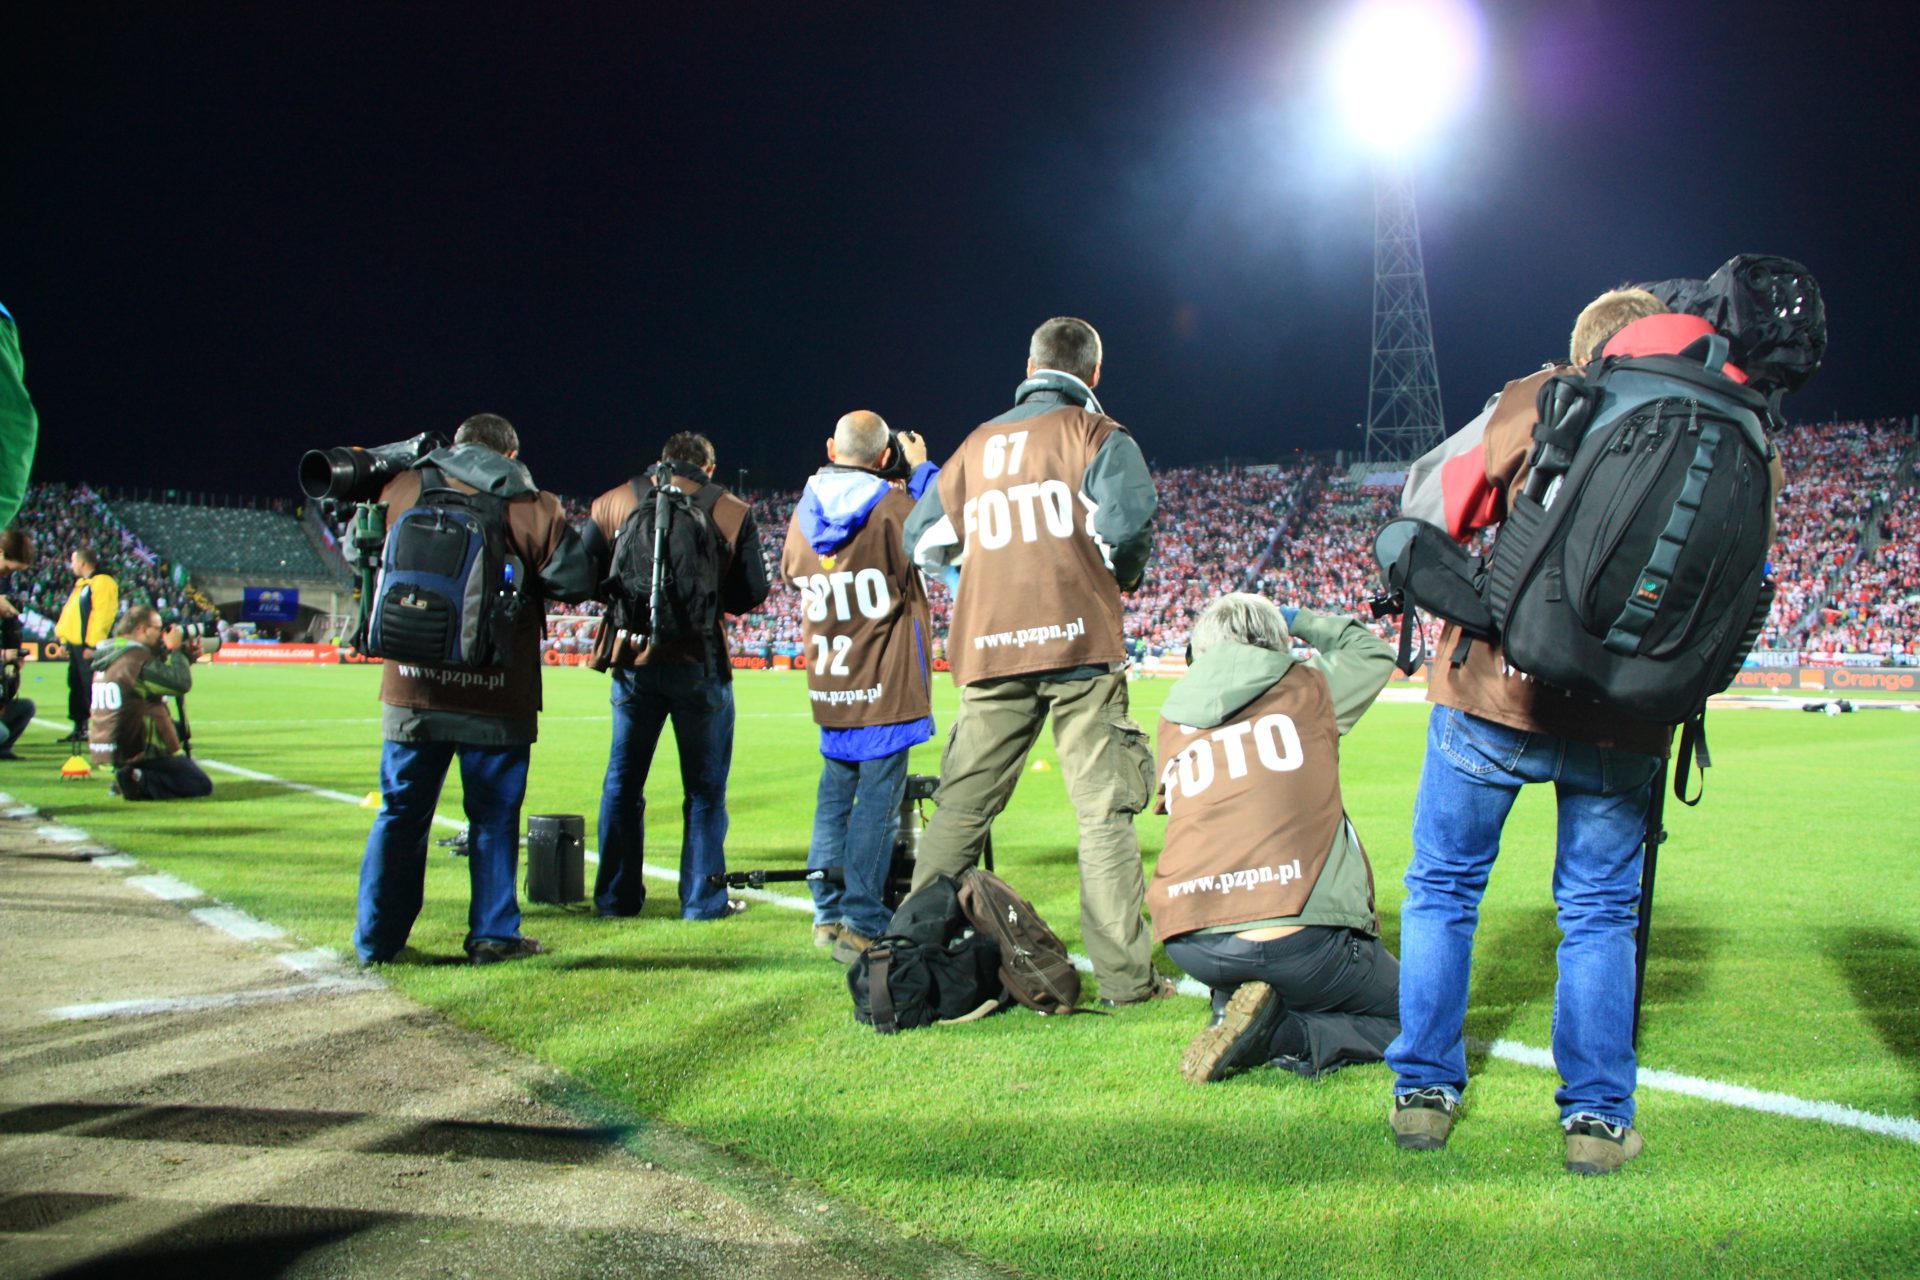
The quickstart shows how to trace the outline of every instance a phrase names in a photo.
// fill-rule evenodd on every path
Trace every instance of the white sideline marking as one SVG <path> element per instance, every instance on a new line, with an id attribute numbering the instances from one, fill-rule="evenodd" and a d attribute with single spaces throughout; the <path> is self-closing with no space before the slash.
<path id="1" fill-rule="evenodd" d="M 96 857 L 91 860 L 94 866 L 113 869 L 130 869 L 140 865 L 137 859 L 125 854 L 118 853 Z"/>
<path id="2" fill-rule="evenodd" d="M 22 805 L 12 806 L 0 811 L 0 817 L 11 819 L 24 819 L 38 816 L 39 812 L 33 805 Z M 1 804 L 12 798 L 8 797 L 0 800 Z"/>
<path id="3" fill-rule="evenodd" d="M 1638 1083 L 1653 1090 L 1683 1094 L 1739 1108 L 1853 1128 L 1920 1145 L 1920 1118 L 1885 1116 L 1829 1102 L 1817 1101 L 1643 1067 L 1638 1073 Z M 200 758 L 200 765 L 356 805 L 359 798 Z M 1546 1070 L 1554 1069 L 1550 1051 L 1503 1040 L 1489 1047 L 1493 1056 Z M 811 911 L 810 899 L 748 888 L 729 892 L 795 910 Z M 1182 995 L 1204 997 L 1210 994 L 1205 985 L 1186 977 L 1176 985 Z M 642 872 L 650 878 L 678 881 L 678 871 L 643 863 Z M 1092 972 L 1089 958 L 1076 953 L 1070 956 L 1077 970 Z M 457 828 L 465 824 L 435 815 L 435 824 Z M 585 857 L 597 863 L 597 852 L 586 850 Z M 253 925 L 273 930 L 272 926 L 253 920 Z M 252 936 L 279 936 L 278 929 L 269 934 Z"/>
<path id="4" fill-rule="evenodd" d="M 61 825 L 48 824 L 35 827 L 35 834 L 47 840 L 59 843 L 75 844 L 84 842 L 90 838 L 86 832 L 77 828 Z"/>
<path id="5" fill-rule="evenodd" d="M 1855 1128 L 1920 1145 L 1920 1118 L 1888 1116 L 1829 1102 L 1815 1101 L 1658 1069 L 1640 1068 L 1637 1078 L 1640 1087 L 1704 1099 L 1744 1109 Z M 1482 1042 L 1471 1042 L 1475 1048 L 1484 1048 L 1490 1056 L 1550 1071 L 1557 1070 L 1551 1051 L 1501 1039 L 1487 1046 Z"/>
<path id="6" fill-rule="evenodd" d="M 127 877 L 127 883 L 163 900 L 178 901 L 204 897 L 203 892 L 196 887 L 169 874 L 150 874 Z"/>
<path id="7" fill-rule="evenodd" d="M 283 936 L 283 931 L 277 927 L 232 907 L 218 906 L 198 909 L 191 912 L 192 917 L 223 932 L 236 939 L 244 941 L 266 940 Z"/>
<path id="8" fill-rule="evenodd" d="M 76 1020 L 121 1017 L 143 1017 L 164 1014 L 212 1010 L 250 1004 L 283 1002 L 324 995 L 344 994 L 373 989 L 381 985 L 376 978 L 343 976 L 319 979 L 296 986 L 212 995 L 115 1001 L 64 1006 L 48 1010 L 48 1016 L 56 1020 Z"/>

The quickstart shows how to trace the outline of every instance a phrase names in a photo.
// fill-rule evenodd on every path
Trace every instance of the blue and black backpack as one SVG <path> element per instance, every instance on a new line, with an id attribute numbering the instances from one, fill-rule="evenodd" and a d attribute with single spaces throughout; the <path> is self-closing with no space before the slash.
<path id="1" fill-rule="evenodd" d="M 465 670 L 481 670 L 501 666 L 509 659 L 515 628 L 528 606 L 525 565 L 508 548 L 505 500 L 492 494 L 454 490 L 437 467 L 421 465 L 421 489 L 414 506 L 401 513 L 386 536 L 368 631 L 367 654 L 389 660 Z"/>

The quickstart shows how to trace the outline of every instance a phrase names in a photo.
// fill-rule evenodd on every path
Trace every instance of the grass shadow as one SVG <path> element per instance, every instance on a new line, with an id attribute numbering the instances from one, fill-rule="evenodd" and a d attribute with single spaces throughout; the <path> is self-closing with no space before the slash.
<path id="1" fill-rule="evenodd" d="M 1871 1022 L 1885 1047 L 1911 1069 L 1920 1073 L 1920 944 L 1913 936 L 1885 928 L 1859 927 L 1831 931 L 1825 943 L 1826 954 L 1845 977 L 1861 1009 Z"/>
<path id="2" fill-rule="evenodd" d="M 1483 915 L 1476 933 L 1466 1029 L 1469 1035 L 1490 1043 L 1499 1039 L 1524 1007 L 1553 993 L 1556 971 L 1554 956 L 1560 937 L 1553 905 L 1545 904 L 1516 911 L 1504 911 L 1490 919 Z"/>

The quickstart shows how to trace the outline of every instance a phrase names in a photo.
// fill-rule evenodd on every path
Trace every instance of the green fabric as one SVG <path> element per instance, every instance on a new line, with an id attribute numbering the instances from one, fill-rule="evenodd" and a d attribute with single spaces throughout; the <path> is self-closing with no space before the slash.
<path id="1" fill-rule="evenodd" d="M 16 514 L 23 500 L 37 441 L 38 416 L 24 384 L 24 366 L 17 329 L 10 316 L 0 309 L 0 529 L 4 529 Z"/>
<path id="2" fill-rule="evenodd" d="M 192 682 L 191 664 L 183 650 L 166 651 L 162 649 L 147 661 L 134 681 L 135 692 L 144 697 L 154 698 L 190 692 Z M 130 648 L 144 647 L 137 641 L 124 637 L 115 637 L 96 647 L 90 662 L 94 671 L 103 671 Z"/>

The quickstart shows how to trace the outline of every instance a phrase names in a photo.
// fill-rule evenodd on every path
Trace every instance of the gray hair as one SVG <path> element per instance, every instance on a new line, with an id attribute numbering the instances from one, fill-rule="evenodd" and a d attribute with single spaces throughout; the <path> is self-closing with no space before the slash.
<path id="1" fill-rule="evenodd" d="M 1289 649 L 1289 632 L 1280 609 L 1265 597 L 1236 591 L 1221 597 L 1206 608 L 1194 625 L 1190 640 L 1193 655 L 1196 659 L 1220 642 L 1236 642 L 1283 653 Z"/>
<path id="2" fill-rule="evenodd" d="M 835 450 L 838 461 L 846 465 L 860 467 L 874 466 L 889 444 L 890 429 L 884 419 L 871 411 L 856 410 L 838 419 L 834 434 Z"/>
<path id="3" fill-rule="evenodd" d="M 1094 374 L 1102 364 L 1103 351 L 1100 336 L 1088 322 L 1074 317 L 1055 317 L 1044 322 L 1034 333 L 1030 341 L 1029 358 L 1035 371 L 1052 370 L 1070 374 L 1090 385 Z"/>

